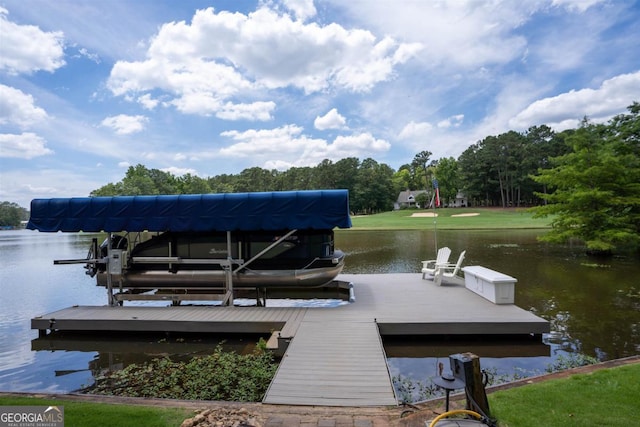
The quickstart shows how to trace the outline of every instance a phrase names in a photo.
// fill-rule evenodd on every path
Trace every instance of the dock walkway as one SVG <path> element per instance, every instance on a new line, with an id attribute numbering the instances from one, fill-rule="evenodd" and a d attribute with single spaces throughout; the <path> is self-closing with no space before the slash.
<path id="1" fill-rule="evenodd" d="M 263 403 L 334 406 L 378 406 L 395 405 L 397 402 L 387 368 L 386 359 L 376 324 L 372 320 L 346 323 L 339 321 L 303 320 L 295 337 L 289 347 L 263 400 Z"/>
<path id="2" fill-rule="evenodd" d="M 42 332 L 48 330 L 157 331 L 249 333 L 268 333 L 281 330 L 282 342 L 290 342 L 279 368 L 264 399 L 265 403 L 298 405 L 353 406 L 381 406 L 397 404 L 388 370 L 380 335 L 539 335 L 550 331 L 548 322 L 512 304 L 496 305 L 459 285 L 441 286 L 421 279 L 421 274 L 401 273 L 397 274 L 339 275 L 338 280 L 353 282 L 356 302 L 335 307 L 284 308 L 266 307 L 73 307 L 32 319 L 32 328 Z"/>

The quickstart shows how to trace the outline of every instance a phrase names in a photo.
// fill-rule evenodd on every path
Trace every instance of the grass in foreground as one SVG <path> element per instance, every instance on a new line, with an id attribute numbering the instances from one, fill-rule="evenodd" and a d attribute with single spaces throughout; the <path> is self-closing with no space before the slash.
<path id="1" fill-rule="evenodd" d="M 567 378 L 547 381 L 493 393 L 489 395 L 490 408 L 493 416 L 498 419 L 500 427 L 577 426 L 583 427 L 596 426 L 626 427 L 638 424 L 640 413 L 638 398 L 640 394 L 640 364 L 624 366 L 600 370 L 585 374 L 577 374 Z"/>
<path id="2" fill-rule="evenodd" d="M 533 218 L 533 214 L 525 209 L 475 208 L 444 208 L 435 210 L 438 216 L 434 219 L 431 215 L 435 212 L 433 210 L 413 209 L 385 212 L 378 214 L 352 217 L 353 229 L 384 229 L 388 230 L 399 229 L 427 229 L 434 226 L 434 220 L 439 230 L 449 229 L 512 229 L 549 228 L 551 220 L 547 218 Z"/>
<path id="3" fill-rule="evenodd" d="M 496 392 L 489 395 L 489 399 L 492 415 L 498 419 L 500 427 L 554 427 L 577 426 L 584 427 L 597 426 L 626 427 L 636 425 L 639 414 L 637 399 L 640 394 L 640 364 L 636 364 L 599 370 L 588 374 L 577 374 L 570 377 L 538 383 Z M 104 426 L 139 427 L 151 427 L 178 426 L 185 419 L 193 415 L 193 411 L 179 408 L 165 408 L 112 404 L 87 403 L 52 399 L 0 396 L 0 405 L 53 405 L 64 406 L 66 425 L 77 427 L 100 427 Z"/>
<path id="4" fill-rule="evenodd" d="M 177 408 L 162 408 L 146 406 L 135 406 L 116 404 L 89 403 L 54 399 L 49 399 L 22 397 L 0 397 L 0 406 L 64 406 L 65 425 L 76 427 L 110 427 L 114 426 L 123 427 L 170 427 L 180 426 L 185 419 L 194 415 L 192 410 Z"/>

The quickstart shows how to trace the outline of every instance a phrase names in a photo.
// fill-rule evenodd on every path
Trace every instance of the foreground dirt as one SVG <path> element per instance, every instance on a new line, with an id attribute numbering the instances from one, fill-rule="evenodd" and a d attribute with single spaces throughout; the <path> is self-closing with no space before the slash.
<path id="1" fill-rule="evenodd" d="M 342 427 L 424 427 L 425 423 L 445 411 L 445 400 L 441 398 L 414 405 L 387 407 L 332 407 L 269 405 L 258 403 L 195 401 L 164 399 L 150 399 L 74 394 L 0 393 L 0 395 L 47 398 L 99 403 L 183 408 L 193 410 L 193 415 L 184 421 L 181 427 Z M 640 356 L 633 356 L 547 375 L 529 378 L 489 388 L 488 393 L 520 386 L 618 366 L 640 363 Z M 463 393 L 451 396 L 450 409 L 464 408 L 465 402 Z"/>

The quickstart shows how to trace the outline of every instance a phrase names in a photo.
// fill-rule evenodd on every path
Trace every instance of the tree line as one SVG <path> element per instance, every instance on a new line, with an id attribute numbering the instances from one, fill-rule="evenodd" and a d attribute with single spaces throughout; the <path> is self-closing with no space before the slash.
<path id="1" fill-rule="evenodd" d="M 350 207 L 356 213 L 376 213 L 393 209 L 400 190 L 427 190 L 424 199 L 428 202 L 433 192 L 433 180 L 437 178 L 441 200 L 445 206 L 456 198 L 459 192 L 464 193 L 471 206 L 492 206 L 513 207 L 538 205 L 544 200 L 536 194 L 545 191 L 545 185 L 533 180 L 539 169 L 549 167 L 551 158 L 568 153 L 571 149 L 566 140 L 576 131 L 572 130 L 555 133 L 546 125 L 529 128 L 524 134 L 512 131 L 496 136 L 489 136 L 466 149 L 457 160 L 453 157 L 431 160 L 432 152 L 425 150 L 416 154 L 411 162 L 400 166 L 398 170 L 370 158 L 361 160 L 352 156 L 335 162 L 325 159 L 316 166 L 295 167 L 282 171 L 253 167 L 245 169 L 238 174 L 223 174 L 205 178 L 189 174 L 179 176 L 157 169 L 150 169 L 140 164 L 129 167 L 122 181 L 108 184 L 91 192 L 91 196 L 176 194 L 217 193 L 348 188 L 350 195 Z"/>
<path id="2" fill-rule="evenodd" d="M 544 190 L 544 185 L 536 183 L 533 177 L 537 170 L 550 164 L 550 158 L 567 153 L 570 149 L 566 142 L 573 130 L 555 133 L 547 126 L 531 127 L 526 133 L 510 132 L 496 136 L 490 136 L 469 147 L 458 159 L 452 157 L 431 160 L 432 152 L 425 150 L 416 154 L 411 163 L 403 164 L 397 171 L 388 165 L 369 158 L 363 160 L 351 157 L 334 162 L 326 158 L 316 166 L 295 167 L 282 171 L 253 167 L 245 169 L 238 174 L 223 174 L 205 178 L 189 174 L 179 176 L 157 169 L 150 169 L 141 164 L 129 167 L 122 181 L 108 184 L 91 192 L 91 196 L 178 194 L 220 193 L 326 189 L 346 188 L 350 193 L 350 207 L 356 213 L 376 213 L 393 209 L 400 190 L 426 190 L 422 205 L 429 200 L 433 192 L 433 180 L 437 179 L 443 205 L 454 200 L 459 192 L 463 192 L 471 206 L 518 206 L 539 204 L 542 200 L 536 193 Z"/>
<path id="3" fill-rule="evenodd" d="M 0 228 L 16 228 L 20 226 L 22 221 L 29 219 L 29 211 L 15 203 L 4 201 L 0 203 Z"/>
<path id="4" fill-rule="evenodd" d="M 293 167 L 285 171 L 269 170 L 258 167 L 247 168 L 238 174 L 224 174 L 203 178 L 189 174 L 181 176 L 139 165 L 129 167 L 122 181 L 108 184 L 91 192 L 91 196 L 179 194 L 327 189 L 348 188 L 350 195 L 350 207 L 354 213 L 375 213 L 392 209 L 400 190 L 426 190 L 422 203 L 429 201 L 433 191 L 433 180 L 437 179 L 441 198 L 445 205 L 463 191 L 471 206 L 493 206 L 510 207 L 533 206 L 538 216 L 553 216 L 553 229 L 546 239 L 560 242 L 576 237 L 585 241 L 589 249 L 595 252 L 608 252 L 622 245 L 640 247 L 640 105 L 635 101 L 625 114 L 618 115 L 605 124 L 592 124 L 586 117 L 578 128 L 555 132 L 545 125 L 531 127 L 525 132 L 510 131 L 496 136 L 488 136 L 467 148 L 458 158 L 431 159 L 432 153 L 427 150 L 417 153 L 411 161 L 396 170 L 369 157 L 363 160 L 351 157 L 334 162 L 327 159 L 312 167 Z"/>
<path id="5" fill-rule="evenodd" d="M 269 170 L 258 167 L 247 168 L 238 174 L 225 174 L 204 178 L 189 174 L 178 176 L 156 169 L 149 169 L 140 164 L 129 167 L 122 181 L 108 184 L 91 192 L 90 196 L 138 195 L 223 193 L 326 189 L 348 189 L 350 193 L 350 207 L 354 213 L 376 213 L 391 209 L 397 197 L 393 183 L 394 170 L 386 164 L 381 164 L 370 158 L 361 161 L 353 156 L 334 162 L 326 159 L 314 167 L 294 167 L 285 171 Z"/>

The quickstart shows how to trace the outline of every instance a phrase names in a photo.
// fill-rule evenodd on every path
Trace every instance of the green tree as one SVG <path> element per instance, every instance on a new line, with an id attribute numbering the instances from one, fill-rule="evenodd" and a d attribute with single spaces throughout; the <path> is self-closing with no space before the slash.
<path id="1" fill-rule="evenodd" d="M 155 169 L 149 169 L 141 164 L 134 166 L 130 166 L 121 182 L 117 183 L 110 183 L 90 193 L 91 196 L 141 195 L 174 194 L 178 193 L 176 178 L 171 173 Z"/>
<path id="2" fill-rule="evenodd" d="M 179 194 L 202 194 L 211 193 L 211 188 L 209 184 L 208 180 L 199 177 L 188 173 L 175 179 L 177 192 Z M 166 193 L 159 193 L 162 194 L 168 194 Z"/>
<path id="3" fill-rule="evenodd" d="M 230 193 L 235 191 L 236 186 L 237 176 L 230 174 L 222 174 L 216 176 L 207 178 L 208 185 L 212 193 Z"/>
<path id="4" fill-rule="evenodd" d="M 271 191 L 276 185 L 276 177 L 277 173 L 275 171 L 271 171 L 258 167 L 251 167 L 243 170 L 240 174 L 236 183 L 235 191 L 242 192 L 254 192 Z"/>
<path id="5" fill-rule="evenodd" d="M 416 176 L 422 175 L 422 178 L 420 180 L 420 188 L 424 188 L 428 192 L 431 186 L 427 167 L 432 153 L 427 150 L 423 150 L 415 155 L 411 165 L 414 171 L 414 175 Z M 417 188 L 411 188 L 416 190 Z"/>
<path id="6" fill-rule="evenodd" d="M 312 189 L 313 175 L 313 169 L 309 167 L 292 167 L 280 175 L 279 175 L 277 188 L 281 190 L 305 190 Z"/>
<path id="7" fill-rule="evenodd" d="M 438 181 L 440 197 L 444 204 L 449 203 L 455 199 L 460 188 L 458 169 L 458 163 L 456 159 L 452 157 L 440 159 L 435 170 L 435 175 Z"/>
<path id="8" fill-rule="evenodd" d="M 549 203 L 534 209 L 537 217 L 553 215 L 552 230 L 542 238 L 551 242 L 565 242 L 573 238 L 583 240 L 589 254 L 609 254 L 620 246 L 631 245 L 637 248 L 640 243 L 639 231 L 640 217 L 640 168 L 638 152 L 638 110 L 632 110 L 631 116 L 615 118 L 609 126 L 590 124 L 586 118 L 579 127 L 567 140 L 572 149 L 570 153 L 551 159 L 552 169 L 541 169 L 535 180 L 551 189 L 550 193 L 538 195 Z"/>
<path id="9" fill-rule="evenodd" d="M 415 189 L 417 188 L 412 188 L 411 183 L 411 172 L 408 166 L 404 164 L 398 171 L 393 174 L 392 180 L 394 187 L 395 192 L 398 193 L 401 191 Z"/>
<path id="10" fill-rule="evenodd" d="M 332 161 L 328 159 L 324 159 L 323 161 L 314 168 L 312 183 L 312 187 L 318 189 L 332 189 L 336 188 L 336 183 L 337 177 L 335 173 L 336 167 Z"/>
<path id="11" fill-rule="evenodd" d="M 480 142 L 472 145 L 463 152 L 458 159 L 460 174 L 460 184 L 462 189 L 470 202 L 474 205 L 482 205 L 489 206 L 494 204 L 494 198 L 498 197 L 494 180 L 491 179 L 491 162 L 488 151 L 484 150 Z"/>
<path id="12" fill-rule="evenodd" d="M 103 186 L 98 189 L 91 191 L 90 196 L 94 197 L 105 196 L 109 196 L 124 195 L 121 181 L 117 183 L 109 183 Z"/>
<path id="13" fill-rule="evenodd" d="M 20 226 L 21 221 L 28 219 L 28 211 L 17 204 L 12 202 L 4 201 L 0 203 L 0 227 L 16 227 Z"/>
<path id="14" fill-rule="evenodd" d="M 362 163 L 358 171 L 356 184 L 353 192 L 350 196 L 350 206 L 353 211 L 360 212 L 368 214 L 391 210 L 398 194 L 394 194 L 394 189 L 392 180 L 394 172 L 387 164 L 380 164 L 373 159 L 367 158 Z"/>

